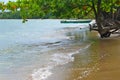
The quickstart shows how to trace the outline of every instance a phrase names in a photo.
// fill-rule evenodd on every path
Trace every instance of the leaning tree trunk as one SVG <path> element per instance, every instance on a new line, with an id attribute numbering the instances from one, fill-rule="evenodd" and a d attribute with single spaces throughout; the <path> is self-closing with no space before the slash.
<path id="1" fill-rule="evenodd" d="M 117 8 L 113 6 L 111 8 L 111 12 L 107 12 L 103 10 L 102 11 L 101 4 L 102 0 L 97 0 L 97 9 L 94 2 L 94 0 L 92 0 L 92 8 L 95 15 L 95 17 L 96 23 L 94 23 L 98 25 L 96 26 L 95 24 L 95 27 L 93 23 L 93 25 L 90 25 L 90 30 L 94 30 L 98 31 L 99 35 L 100 33 L 101 38 L 111 37 L 110 36 L 111 34 L 116 32 L 120 31 L 120 7 L 117 7 Z M 117 11 L 113 13 L 113 8 L 117 10 Z"/>
<path id="2" fill-rule="evenodd" d="M 101 37 L 101 38 L 105 38 L 110 36 L 111 33 L 110 33 L 108 28 L 106 27 L 105 29 L 104 21 L 104 17 L 101 13 L 102 11 L 100 9 L 96 16 L 96 18 L 97 30 Z"/>
<path id="3" fill-rule="evenodd" d="M 119 33 L 120 35 L 120 18 L 119 20 L 120 16 L 120 7 L 115 13 L 111 14 L 110 12 L 105 12 L 107 11 L 100 10 L 96 17 L 96 19 L 97 29 L 93 29 L 95 28 L 92 29 L 98 31 L 99 35 L 100 33 L 101 38 L 105 38 L 110 37 L 111 34 L 115 33 Z M 112 16 L 114 17 L 111 17 Z"/>
<path id="4" fill-rule="evenodd" d="M 102 38 L 107 37 L 109 37 L 111 33 L 109 31 L 106 27 L 105 29 L 103 23 L 104 17 L 101 13 L 102 12 L 101 7 L 101 0 L 98 0 L 97 6 L 97 10 L 96 11 L 94 0 L 92 0 L 92 6 L 95 16 L 97 27 L 99 29 L 95 29 L 93 30 L 97 30 Z"/>
<path id="5" fill-rule="evenodd" d="M 96 21 L 98 29 L 99 35 L 100 33 L 101 38 L 105 38 L 110 37 L 111 33 L 108 27 L 105 27 L 104 23 L 102 22 L 105 22 L 101 19 L 104 17 L 100 16 L 99 17 Z"/>

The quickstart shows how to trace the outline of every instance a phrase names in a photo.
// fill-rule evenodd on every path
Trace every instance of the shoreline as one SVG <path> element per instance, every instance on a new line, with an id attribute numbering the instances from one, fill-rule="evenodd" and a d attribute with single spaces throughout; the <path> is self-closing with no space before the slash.
<path id="1" fill-rule="evenodd" d="M 119 77 L 120 71 L 120 67 L 119 63 L 120 59 L 120 35 L 113 34 L 111 37 L 107 38 L 98 38 L 96 43 L 95 44 L 95 45 L 90 46 L 92 47 L 91 51 L 93 52 L 94 51 L 98 54 L 98 58 L 101 60 L 98 60 L 97 65 L 98 63 L 98 69 L 97 71 L 93 71 L 90 75 L 87 75 L 89 76 L 83 79 L 84 80 L 111 80 L 115 79 L 113 80 L 118 80 L 120 79 Z M 92 50 L 93 49 L 95 50 Z"/>

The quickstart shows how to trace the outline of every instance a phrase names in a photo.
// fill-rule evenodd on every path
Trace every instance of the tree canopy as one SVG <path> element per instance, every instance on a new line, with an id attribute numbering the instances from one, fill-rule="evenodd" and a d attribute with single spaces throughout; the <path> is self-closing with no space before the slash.
<path id="1" fill-rule="evenodd" d="M 50 15 L 51 17 L 52 18 L 68 18 L 68 19 L 70 18 L 77 19 L 85 17 L 88 18 L 88 17 L 90 18 L 94 16 L 95 17 L 99 11 L 98 9 L 101 9 L 105 11 L 110 12 L 111 8 L 115 6 L 116 7 L 120 6 L 120 1 L 118 0 L 18 0 L 16 1 L 10 1 L 6 4 L 5 5 L 2 1 L 0 4 L 0 9 L 3 11 L 7 9 L 7 10 L 11 10 L 13 12 L 17 11 L 18 10 L 19 10 L 21 15 L 23 19 L 29 18 L 35 15 L 37 15 L 41 18 L 49 18 Z M 101 3 L 99 6 L 99 2 L 101 1 Z"/>

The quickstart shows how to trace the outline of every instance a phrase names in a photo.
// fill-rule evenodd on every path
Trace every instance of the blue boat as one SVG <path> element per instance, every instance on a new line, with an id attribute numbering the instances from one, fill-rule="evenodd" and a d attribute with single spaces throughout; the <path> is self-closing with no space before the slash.
<path id="1" fill-rule="evenodd" d="M 89 20 L 62 20 L 61 23 L 90 23 L 91 22 L 90 18 Z"/>

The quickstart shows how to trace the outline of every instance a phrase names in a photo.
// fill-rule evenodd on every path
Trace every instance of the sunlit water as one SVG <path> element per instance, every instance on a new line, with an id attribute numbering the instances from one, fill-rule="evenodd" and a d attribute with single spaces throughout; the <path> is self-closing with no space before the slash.
<path id="1" fill-rule="evenodd" d="M 91 59 L 91 56 L 88 50 L 90 49 L 87 49 L 91 46 L 92 42 L 90 42 L 87 36 L 88 36 L 88 28 L 88 24 L 62 24 L 61 25 L 60 20 L 41 20 L 37 19 L 39 20 L 30 20 L 26 23 L 22 23 L 21 20 L 0 20 L 0 80 L 77 80 L 87 76 L 96 66 L 96 63 L 90 65 L 93 65 L 89 67 L 89 63 L 93 63 L 93 59 Z M 74 71 L 79 71 L 79 73 Z M 76 57 L 79 56 L 78 58 Z"/>

